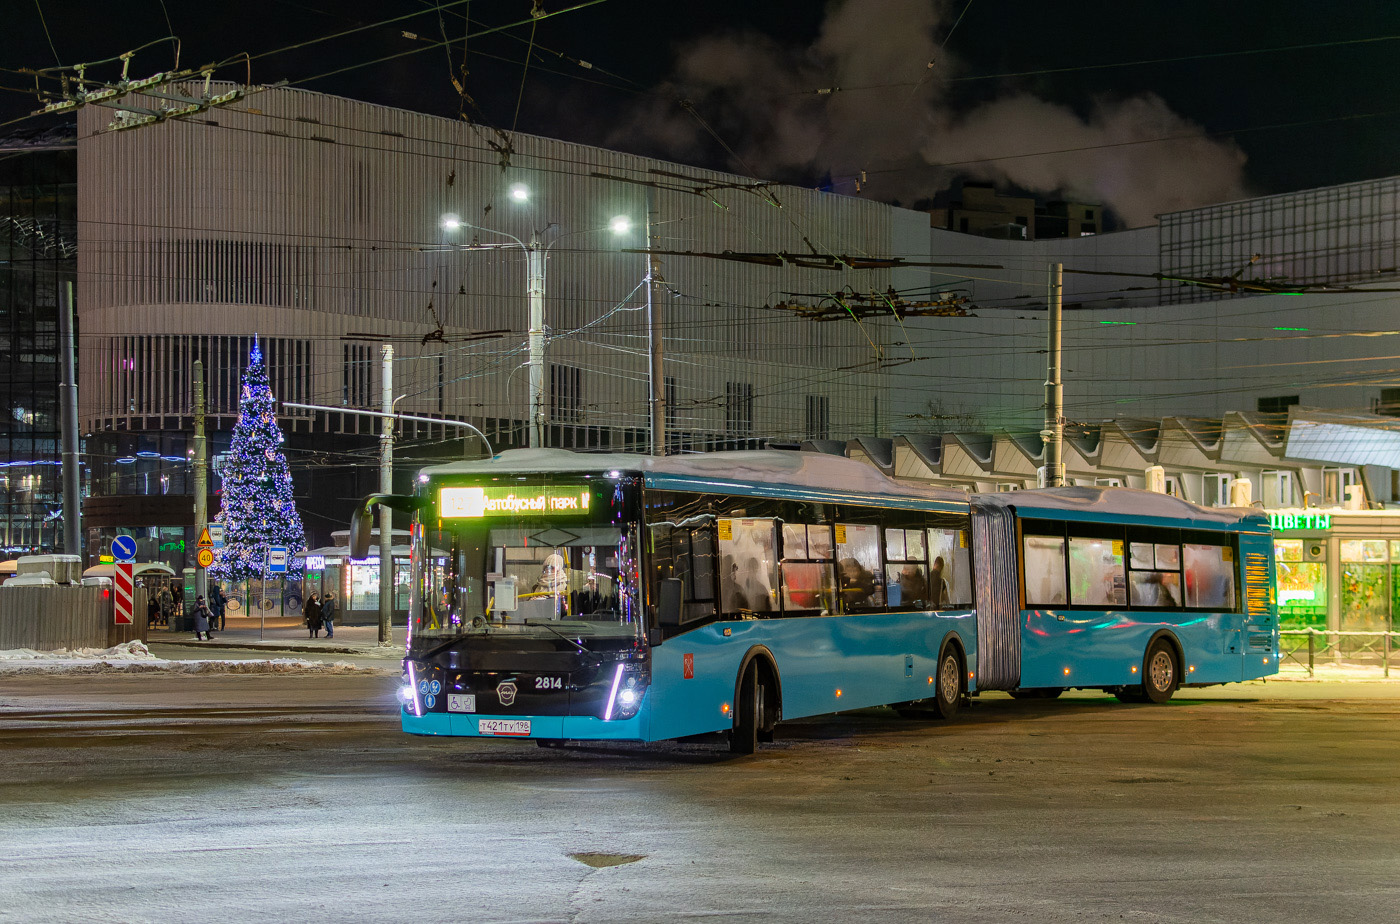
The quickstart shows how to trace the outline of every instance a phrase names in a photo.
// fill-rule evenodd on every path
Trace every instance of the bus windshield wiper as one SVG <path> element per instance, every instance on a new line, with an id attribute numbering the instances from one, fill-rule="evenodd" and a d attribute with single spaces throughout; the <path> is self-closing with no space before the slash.
<path id="1" fill-rule="evenodd" d="M 448 649 L 461 640 L 462 636 L 458 635 L 429 649 L 422 653 L 412 656 L 416 659 L 427 659 Z"/>
<path id="2" fill-rule="evenodd" d="M 545 628 L 562 639 L 569 642 L 577 647 L 580 652 L 593 655 L 597 658 L 598 662 L 602 663 L 600 658 L 590 649 L 577 640 L 569 637 L 548 623 L 547 621 L 526 619 L 523 624 L 530 626 L 539 626 Z"/>

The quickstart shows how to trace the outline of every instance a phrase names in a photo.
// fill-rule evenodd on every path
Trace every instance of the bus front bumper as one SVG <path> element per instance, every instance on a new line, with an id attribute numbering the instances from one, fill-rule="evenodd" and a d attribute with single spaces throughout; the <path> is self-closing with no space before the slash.
<path id="1" fill-rule="evenodd" d="M 418 717 L 406 709 L 401 710 L 403 731 L 411 734 L 429 736 L 464 736 L 473 737 L 643 741 L 647 709 L 643 708 L 637 715 L 629 719 L 604 720 L 589 716 L 500 716 L 469 713 L 426 713 Z"/>

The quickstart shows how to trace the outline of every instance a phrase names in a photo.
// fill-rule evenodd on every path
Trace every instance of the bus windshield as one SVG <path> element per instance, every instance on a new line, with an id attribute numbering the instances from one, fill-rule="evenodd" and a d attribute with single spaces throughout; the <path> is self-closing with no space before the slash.
<path id="1" fill-rule="evenodd" d="M 597 522 L 601 517 L 554 517 L 522 512 L 493 512 L 487 517 L 464 519 L 442 518 L 414 531 L 415 602 L 410 606 L 413 637 L 445 640 L 458 636 L 502 634 L 546 637 L 562 635 L 588 648 L 588 638 L 633 639 L 643 634 L 637 595 L 635 526 L 609 515 L 610 523 Z"/>

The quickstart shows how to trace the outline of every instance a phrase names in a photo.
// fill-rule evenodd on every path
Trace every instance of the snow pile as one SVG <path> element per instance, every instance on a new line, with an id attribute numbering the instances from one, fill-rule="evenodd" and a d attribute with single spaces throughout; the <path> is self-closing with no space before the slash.
<path id="1" fill-rule="evenodd" d="M 367 672 L 399 674 L 399 670 L 388 671 L 377 667 L 362 667 L 346 660 L 329 663 L 292 658 L 276 658 L 265 660 L 206 660 L 163 662 L 170 666 L 165 669 L 173 672 L 191 674 L 255 674 L 278 673 L 302 673 L 306 672 L 340 674 Z"/>
<path id="2" fill-rule="evenodd" d="M 51 651 L 41 651 L 25 648 L 6 650 L 0 650 L 0 662 L 19 661 L 93 661 L 116 662 L 151 661 L 158 660 L 149 650 L 145 643 L 139 640 L 135 640 L 105 649 L 92 648 L 62 649 Z"/>
<path id="3" fill-rule="evenodd" d="M 182 661 L 160 659 L 152 655 L 143 643 L 136 641 L 109 649 L 83 649 L 46 652 L 23 649 L 0 651 L 0 673 L 7 672 L 84 674 L 93 673 L 263 674 L 294 674 L 298 673 L 343 674 L 363 673 L 397 675 L 399 668 L 363 667 L 348 661 L 324 662 L 293 658 L 222 660 L 209 659 Z"/>

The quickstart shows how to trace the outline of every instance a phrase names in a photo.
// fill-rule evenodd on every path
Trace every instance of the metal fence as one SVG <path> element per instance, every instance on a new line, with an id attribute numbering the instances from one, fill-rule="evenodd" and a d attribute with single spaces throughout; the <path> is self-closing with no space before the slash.
<path id="1" fill-rule="evenodd" d="M 1320 663 L 1342 666 L 1380 666 L 1384 677 L 1390 677 L 1391 658 L 1400 637 L 1400 632 L 1388 631 L 1382 632 L 1336 631 L 1311 628 L 1280 629 L 1280 667 L 1287 663 L 1293 663 L 1306 668 L 1311 677 Z"/>
<path id="2" fill-rule="evenodd" d="M 144 588 L 136 588 L 134 595 L 134 623 L 127 626 L 115 626 L 111 588 L 96 586 L 29 586 L 0 588 L 0 650 L 24 648 L 39 650 L 87 648 L 103 648 L 137 639 L 147 639 L 147 608 Z"/>

